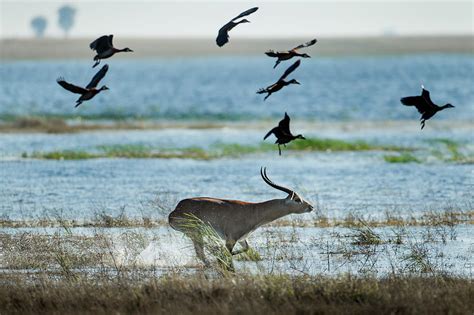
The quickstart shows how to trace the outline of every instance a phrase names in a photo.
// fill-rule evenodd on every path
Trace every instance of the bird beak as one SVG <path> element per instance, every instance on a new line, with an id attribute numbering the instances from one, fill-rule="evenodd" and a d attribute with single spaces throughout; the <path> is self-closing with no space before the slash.
<path id="1" fill-rule="evenodd" d="M 304 136 L 301 136 L 301 139 L 307 140 L 306 139 Z"/>

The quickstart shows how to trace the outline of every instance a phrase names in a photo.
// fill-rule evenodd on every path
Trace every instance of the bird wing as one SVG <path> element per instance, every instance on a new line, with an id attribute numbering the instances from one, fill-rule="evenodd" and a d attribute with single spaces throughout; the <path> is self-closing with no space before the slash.
<path id="1" fill-rule="evenodd" d="M 288 67 L 284 73 L 279 79 L 278 81 L 280 81 L 284 79 L 290 74 L 300 65 L 301 61 L 299 60 L 295 61 L 290 67 Z"/>
<path id="2" fill-rule="evenodd" d="M 97 72 L 89 83 L 86 87 L 88 89 L 97 87 L 98 84 L 108 71 L 108 64 L 106 64 Z"/>
<path id="3" fill-rule="evenodd" d="M 90 48 L 100 54 L 106 51 L 112 47 L 112 41 L 113 35 L 106 35 L 102 36 L 97 39 L 90 44 Z"/>
<path id="4" fill-rule="evenodd" d="M 254 7 L 252 8 L 247 10 L 243 12 L 231 20 L 232 21 L 234 21 L 245 16 L 247 16 L 253 13 L 258 10 L 258 7 Z"/>
<path id="5" fill-rule="evenodd" d="M 410 97 L 405 97 L 400 100 L 403 105 L 410 106 L 415 106 L 420 114 L 423 114 L 427 110 L 429 105 L 427 103 L 424 97 L 420 96 L 408 96 Z"/>
<path id="6" fill-rule="evenodd" d="M 317 41 L 317 39 L 314 39 L 310 41 L 303 44 L 297 46 L 292 49 L 293 50 L 302 49 L 300 48 L 308 47 L 314 45 Z"/>
<path id="7" fill-rule="evenodd" d="M 289 134 L 289 135 L 291 134 L 290 129 L 290 118 L 285 111 L 285 115 L 284 119 L 279 122 L 279 126 L 281 130 L 285 133 Z"/>
<path id="8" fill-rule="evenodd" d="M 83 94 L 87 92 L 87 90 L 83 88 L 72 84 L 67 82 L 61 77 L 57 79 L 57 83 L 65 89 L 71 92 L 78 94 Z"/>
<path id="9" fill-rule="evenodd" d="M 230 22 L 225 25 L 219 30 L 218 35 L 216 39 L 216 44 L 220 47 L 221 47 L 226 44 L 229 40 L 228 29 L 229 31 L 230 24 L 234 24 L 231 22 Z"/>
<path id="10" fill-rule="evenodd" d="M 267 138 L 279 128 L 277 127 L 275 127 L 269 131 L 264 137 L 264 140 Z"/>
<path id="11" fill-rule="evenodd" d="M 435 107 L 435 105 L 432 101 L 430 97 L 430 92 L 427 90 L 423 88 L 422 87 L 422 92 L 421 96 L 425 101 L 427 105 L 433 108 Z"/>
<path id="12" fill-rule="evenodd" d="M 112 34 L 108 36 L 108 42 L 110 47 L 113 47 L 113 35 Z"/>
<path id="13" fill-rule="evenodd" d="M 266 54 L 266 55 L 270 57 L 278 57 L 277 53 L 275 51 L 271 50 L 268 51 L 264 53 Z"/>

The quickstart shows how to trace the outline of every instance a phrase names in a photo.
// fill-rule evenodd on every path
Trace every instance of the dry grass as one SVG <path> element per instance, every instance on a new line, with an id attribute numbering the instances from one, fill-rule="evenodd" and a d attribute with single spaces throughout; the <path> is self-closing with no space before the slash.
<path id="1" fill-rule="evenodd" d="M 346 277 L 331 278 L 323 277 L 258 276 L 236 276 L 209 279 L 201 274 L 190 277 L 169 276 L 138 281 L 125 278 L 97 282 L 84 279 L 54 281 L 50 279 L 45 279 L 36 283 L 30 283 L 4 277 L 0 284 L 0 313 L 34 314 L 41 313 L 73 314 L 80 313 L 157 313 L 180 314 L 358 314 L 374 313 L 379 314 L 470 314 L 474 311 L 474 287 L 471 281 L 463 279 L 438 277 L 425 278 L 417 277 L 392 277 L 383 279 Z"/>
<path id="2" fill-rule="evenodd" d="M 409 226 L 437 226 L 441 225 L 452 226 L 462 224 L 467 224 L 474 225 L 474 210 L 457 210 L 447 209 L 443 211 L 430 211 L 418 215 L 406 216 L 397 215 L 396 213 L 386 212 L 385 217 L 371 218 L 362 218 L 354 214 L 350 213 L 344 218 L 329 218 L 324 215 L 320 215 L 311 220 L 301 220 L 297 218 L 293 219 L 285 218 L 269 223 L 268 226 L 276 226 L 317 227 L 321 228 L 336 227 L 345 227 L 349 228 L 366 226 L 370 227 Z M 59 218 L 54 218 L 34 220 L 16 220 L 0 219 L 0 228 L 46 227 L 66 227 L 71 228 L 86 227 L 91 228 L 95 227 L 100 228 L 127 227 L 142 227 L 149 228 L 163 226 L 167 226 L 167 220 L 162 218 L 152 218 L 147 216 L 137 217 L 129 217 L 123 212 L 116 216 L 112 216 L 105 213 L 97 213 L 94 219 L 88 220 L 71 220 Z M 163 210 L 163 215 L 167 215 L 169 208 Z"/>

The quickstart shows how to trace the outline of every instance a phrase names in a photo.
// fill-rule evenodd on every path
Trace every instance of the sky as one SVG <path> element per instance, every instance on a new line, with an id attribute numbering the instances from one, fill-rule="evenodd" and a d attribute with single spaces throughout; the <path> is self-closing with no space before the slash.
<path id="1" fill-rule="evenodd" d="M 248 18 L 252 23 L 241 28 L 232 35 L 238 37 L 309 37 L 313 36 L 328 37 L 395 35 L 428 35 L 473 34 L 473 1 L 418 1 L 400 0 L 358 1 L 354 0 L 338 1 L 201 1 L 194 0 L 182 1 L 163 1 L 159 0 L 119 1 L 106 0 L 102 1 L 80 0 L 74 1 L 0 0 L 0 38 L 30 37 L 34 35 L 29 21 L 34 17 L 40 15 L 48 19 L 47 37 L 60 37 L 64 36 L 58 25 L 57 11 L 60 6 L 67 4 L 77 8 L 75 24 L 70 33 L 70 37 L 93 37 L 104 34 L 112 34 L 125 37 L 197 37 L 206 38 L 215 37 L 219 28 L 229 20 L 244 10 L 256 6 L 261 8 Z"/>

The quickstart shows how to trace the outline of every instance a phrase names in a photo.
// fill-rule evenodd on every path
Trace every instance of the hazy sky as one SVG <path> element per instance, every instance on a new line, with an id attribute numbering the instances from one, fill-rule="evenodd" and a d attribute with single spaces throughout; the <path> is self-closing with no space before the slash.
<path id="1" fill-rule="evenodd" d="M 260 6 L 259 10 L 248 18 L 253 22 L 233 31 L 234 37 L 342 36 L 358 36 L 388 34 L 414 35 L 419 34 L 473 34 L 473 1 L 390 1 L 386 0 L 372 1 L 284 1 L 162 1 L 158 0 L 138 1 L 98 1 L 82 0 L 76 1 L 0 0 L 0 36 L 4 38 L 33 36 L 30 19 L 40 14 L 49 20 L 46 36 L 56 37 L 63 36 L 57 24 L 57 8 L 65 3 L 74 6 L 77 10 L 75 27 L 71 30 L 71 37 L 91 37 L 112 33 L 118 36 L 215 37 L 219 27 L 244 10 L 254 6 Z"/>

